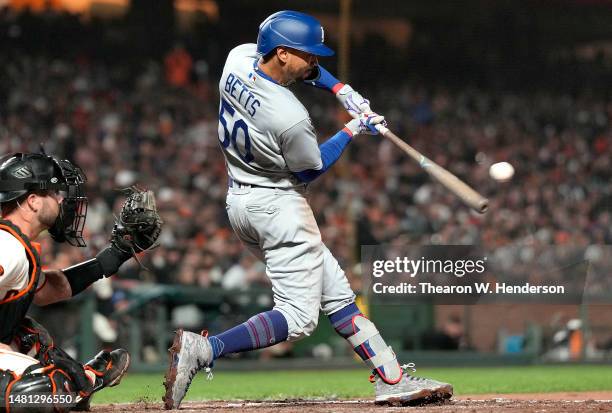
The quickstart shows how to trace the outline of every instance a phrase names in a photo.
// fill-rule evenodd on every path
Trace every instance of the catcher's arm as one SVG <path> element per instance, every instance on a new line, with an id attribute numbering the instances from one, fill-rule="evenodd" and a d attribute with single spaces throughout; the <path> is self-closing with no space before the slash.
<path id="1" fill-rule="evenodd" d="M 109 245 L 92 259 L 62 270 L 70 284 L 72 296 L 76 295 L 93 283 L 104 276 L 108 277 L 116 273 L 122 264 L 138 253 L 155 247 L 156 242 L 161 232 L 162 221 L 158 213 L 153 192 L 134 187 L 125 190 L 127 197 L 122 207 L 118 220 L 113 229 Z"/>
<path id="2" fill-rule="evenodd" d="M 72 296 L 71 286 L 66 276 L 59 270 L 44 270 L 42 284 L 40 281 L 33 300 L 33 303 L 39 306 L 43 306 L 65 300 Z"/>

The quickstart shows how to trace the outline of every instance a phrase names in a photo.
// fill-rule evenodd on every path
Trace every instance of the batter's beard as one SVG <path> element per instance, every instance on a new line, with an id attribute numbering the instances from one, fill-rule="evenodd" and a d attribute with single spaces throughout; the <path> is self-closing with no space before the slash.
<path id="1" fill-rule="evenodd" d="M 312 69 L 307 69 L 307 70 L 300 74 L 296 74 L 293 78 L 283 83 L 278 83 L 282 86 L 286 87 L 291 85 L 297 82 L 298 81 L 302 81 L 307 80 L 311 73 L 312 73 Z"/>

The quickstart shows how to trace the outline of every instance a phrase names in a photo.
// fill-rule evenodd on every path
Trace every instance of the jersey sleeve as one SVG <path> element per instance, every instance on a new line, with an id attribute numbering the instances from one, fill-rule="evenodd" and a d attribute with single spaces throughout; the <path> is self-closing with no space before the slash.
<path id="1" fill-rule="evenodd" d="M 310 79 L 304 80 L 304 83 L 320 88 L 328 90 L 336 95 L 340 89 L 345 85 L 337 79 L 328 71 L 321 66 L 319 64 L 316 68 L 316 72 L 314 76 Z"/>
<path id="2" fill-rule="evenodd" d="M 242 44 L 237 46 L 231 50 L 228 54 L 228 60 L 236 55 L 248 57 L 257 58 L 258 57 L 257 50 L 257 45 L 252 43 Z"/>
<path id="3" fill-rule="evenodd" d="M 26 256 L 25 251 L 18 241 L 4 231 L 0 231 L 1 235 L 0 244 L 2 251 L 0 254 L 0 300 L 4 297 L 9 290 L 21 290 L 27 286 L 29 279 L 29 264 Z"/>
<path id="4" fill-rule="evenodd" d="M 316 133 L 310 119 L 304 119 L 288 129 L 280 135 L 280 146 L 287 166 L 291 172 L 301 172 L 305 170 L 320 170 L 323 166 L 321 155 L 316 136 Z"/>

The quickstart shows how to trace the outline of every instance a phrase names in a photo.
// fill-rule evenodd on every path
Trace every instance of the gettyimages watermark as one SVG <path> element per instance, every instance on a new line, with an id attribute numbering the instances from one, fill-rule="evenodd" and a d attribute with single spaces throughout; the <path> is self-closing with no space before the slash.
<path id="1" fill-rule="evenodd" d="M 572 304 L 585 303 L 612 303 L 612 285 L 609 275 L 612 269 L 612 246 L 603 245 L 581 246 L 510 246 L 487 250 L 478 246 L 460 245 L 405 246 L 391 245 L 362 246 L 363 293 L 368 296 L 372 303 L 385 304 L 407 304 L 425 301 L 440 304 L 512 303 L 518 302 Z"/>

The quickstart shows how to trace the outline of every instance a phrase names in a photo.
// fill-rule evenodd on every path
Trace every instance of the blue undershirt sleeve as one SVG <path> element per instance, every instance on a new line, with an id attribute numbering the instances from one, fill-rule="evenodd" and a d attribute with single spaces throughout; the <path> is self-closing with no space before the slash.
<path id="1" fill-rule="evenodd" d="M 321 169 L 309 169 L 299 172 L 295 172 L 294 175 L 302 182 L 306 183 L 311 182 L 330 168 L 339 158 L 348 144 L 350 143 L 351 139 L 350 133 L 343 129 L 330 138 L 319 146 L 322 161 L 322 165 Z"/>
<path id="2" fill-rule="evenodd" d="M 328 90 L 335 94 L 345 85 L 336 78 L 329 72 L 326 69 L 319 65 L 318 68 L 318 73 L 314 79 L 310 80 L 305 80 L 304 82 L 309 85 Z"/>

